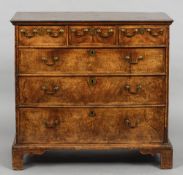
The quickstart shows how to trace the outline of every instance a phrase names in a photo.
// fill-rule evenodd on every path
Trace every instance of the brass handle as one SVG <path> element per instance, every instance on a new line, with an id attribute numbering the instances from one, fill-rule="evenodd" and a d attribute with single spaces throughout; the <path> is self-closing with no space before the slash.
<path id="1" fill-rule="evenodd" d="M 89 29 L 87 28 L 85 28 L 81 30 L 76 30 L 74 27 L 73 29 L 72 27 L 71 32 L 75 34 L 76 37 L 81 37 L 85 35 L 89 32 Z"/>
<path id="2" fill-rule="evenodd" d="M 88 83 L 91 87 L 92 86 L 96 85 L 97 82 L 95 77 L 92 77 L 88 79 Z"/>
<path id="3" fill-rule="evenodd" d="M 59 57 L 55 57 L 57 56 L 51 58 L 51 63 L 48 58 L 44 57 L 41 58 L 41 59 L 44 63 L 45 64 L 48 66 L 52 66 L 56 64 L 57 61 L 59 61 Z"/>
<path id="4" fill-rule="evenodd" d="M 45 86 L 41 86 L 43 87 L 41 88 L 44 92 L 45 94 L 50 95 L 55 95 L 53 94 L 57 93 L 58 89 L 59 91 L 59 86 L 54 86 L 51 91 Z"/>
<path id="5" fill-rule="evenodd" d="M 112 36 L 114 32 L 114 30 L 112 29 L 110 29 L 106 32 L 102 32 L 102 30 L 101 29 L 97 29 L 96 32 L 98 33 L 100 37 L 104 38 L 108 38 Z"/>
<path id="6" fill-rule="evenodd" d="M 21 34 L 28 38 L 31 38 L 37 36 L 35 35 L 39 35 L 41 36 L 47 34 L 51 37 L 57 38 L 58 37 L 64 33 L 64 29 L 60 28 L 62 29 L 59 29 L 59 31 L 54 31 L 50 29 L 47 29 L 43 27 L 44 28 L 35 28 L 31 31 L 29 31 L 25 29 L 21 29 L 20 32 Z"/>
<path id="7" fill-rule="evenodd" d="M 126 60 L 131 64 L 137 64 L 139 60 L 143 60 L 145 58 L 143 56 L 133 57 L 129 57 L 131 56 L 127 55 L 123 58 Z"/>
<path id="8" fill-rule="evenodd" d="M 163 29 L 159 29 L 159 31 L 156 31 L 152 29 L 148 28 L 147 31 L 150 35 L 154 37 L 159 37 L 157 36 L 163 35 Z M 157 30 L 157 29 L 156 28 L 156 30 Z"/>
<path id="9" fill-rule="evenodd" d="M 95 111 L 90 111 L 88 114 L 89 117 L 95 117 L 96 115 Z"/>
<path id="10" fill-rule="evenodd" d="M 37 30 L 36 28 L 31 31 L 33 32 L 28 31 L 25 29 L 21 29 L 20 32 L 22 35 L 30 39 L 31 38 L 35 37 L 38 33 L 38 28 Z"/>
<path id="11" fill-rule="evenodd" d="M 125 89 L 130 93 L 133 94 L 137 94 L 142 90 L 142 86 L 140 84 L 136 86 L 135 90 L 132 90 L 131 86 L 129 85 L 125 85 Z"/>
<path id="12" fill-rule="evenodd" d="M 130 38 L 134 36 L 139 33 L 139 30 L 138 29 L 134 29 L 133 32 L 128 32 L 127 29 L 121 29 L 121 33 L 125 36 L 129 38 Z"/>
<path id="13" fill-rule="evenodd" d="M 57 119 L 55 120 L 49 121 L 45 121 L 45 123 L 44 123 L 46 128 L 56 128 L 60 123 L 61 122 Z"/>
<path id="14" fill-rule="evenodd" d="M 94 49 L 90 49 L 88 52 L 89 56 L 95 56 L 96 55 L 96 51 Z"/>
<path id="15" fill-rule="evenodd" d="M 134 121 L 130 121 L 127 117 L 124 121 L 124 122 L 127 127 L 132 129 L 138 127 L 139 121 L 137 119 L 134 123 Z"/>
<path id="16" fill-rule="evenodd" d="M 58 38 L 59 36 L 63 35 L 65 31 L 63 30 L 65 29 L 59 29 L 59 31 L 54 31 L 50 29 L 47 29 L 46 31 L 49 36 L 54 38 Z"/>

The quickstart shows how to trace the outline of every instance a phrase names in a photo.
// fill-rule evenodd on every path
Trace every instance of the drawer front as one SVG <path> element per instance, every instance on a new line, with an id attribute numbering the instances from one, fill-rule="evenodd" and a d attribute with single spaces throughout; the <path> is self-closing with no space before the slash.
<path id="1" fill-rule="evenodd" d="M 87 73 L 85 74 L 100 73 L 133 73 L 161 73 L 165 72 L 165 62 L 164 49 L 19 49 L 19 73 L 28 73 L 32 74 L 36 73 L 40 74 L 45 73 L 75 73 L 82 74 Z"/>
<path id="2" fill-rule="evenodd" d="M 152 45 L 156 46 L 161 45 L 166 45 L 167 29 L 167 27 L 161 26 L 135 26 L 131 25 L 133 26 L 123 26 L 119 27 L 119 43 L 120 45 L 129 46 L 139 46 Z"/>
<path id="3" fill-rule="evenodd" d="M 81 46 L 94 45 L 92 46 L 103 45 L 115 45 L 116 43 L 116 27 L 112 26 L 94 26 L 96 27 L 88 26 L 70 26 L 69 29 L 69 45 Z"/>
<path id="4" fill-rule="evenodd" d="M 162 76 L 150 77 L 20 77 L 18 82 L 19 86 L 19 100 L 20 104 L 51 105 L 75 105 L 98 104 L 103 104 L 107 105 L 118 104 L 165 104 L 165 88 L 165 78 L 166 77 Z"/>
<path id="5" fill-rule="evenodd" d="M 95 108 L 54 108 L 50 109 L 48 108 L 42 109 L 36 108 L 23 108 L 19 110 L 18 127 L 18 142 L 21 143 L 87 143 L 153 143 L 163 142 L 164 132 L 164 124 L 165 108 Z"/>
<path id="6" fill-rule="evenodd" d="M 67 27 L 63 26 L 20 26 L 18 35 L 19 37 L 18 44 L 21 46 L 63 46 L 67 44 Z"/>

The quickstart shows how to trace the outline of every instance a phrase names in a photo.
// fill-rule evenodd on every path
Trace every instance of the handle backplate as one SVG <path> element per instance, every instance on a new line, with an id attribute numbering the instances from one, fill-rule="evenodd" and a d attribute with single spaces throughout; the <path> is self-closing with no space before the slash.
<path id="1" fill-rule="evenodd" d="M 46 95 L 53 95 L 57 93 L 59 89 L 59 86 L 56 85 L 51 88 L 51 89 L 50 91 L 48 87 L 44 85 L 44 86 L 41 87 L 41 88 L 44 92 Z"/>
<path id="2" fill-rule="evenodd" d="M 43 57 L 41 59 L 45 65 L 46 64 L 48 66 L 52 66 L 56 64 L 56 62 L 60 61 L 59 60 L 59 57 L 55 56 L 51 58 Z"/>
<path id="3" fill-rule="evenodd" d="M 124 86 L 125 90 L 126 90 L 131 94 L 137 94 L 142 90 L 142 86 L 140 84 L 136 85 L 136 88 L 135 89 L 131 88 L 131 86 L 127 84 L 127 85 Z"/>
<path id="4" fill-rule="evenodd" d="M 56 120 L 46 121 L 44 123 L 45 127 L 48 128 L 53 129 L 57 127 L 59 127 L 57 126 L 61 123 L 60 122 L 58 119 L 54 119 Z"/>
<path id="5" fill-rule="evenodd" d="M 21 29 L 20 32 L 24 37 L 29 38 L 29 39 L 34 37 L 37 36 L 49 35 L 50 37 L 57 38 L 64 34 L 64 32 L 65 32 L 63 28 L 61 28 L 57 30 L 53 30 L 49 28 L 42 27 L 40 28 L 34 28 L 31 30 L 25 29 Z"/>
<path id="6" fill-rule="evenodd" d="M 124 120 L 125 125 L 129 128 L 134 129 L 132 128 L 137 128 L 140 122 L 141 121 L 137 120 L 134 121 L 127 118 Z"/>
<path id="7" fill-rule="evenodd" d="M 138 62 L 139 61 L 144 59 L 144 56 L 141 55 L 137 57 L 131 57 L 128 55 L 127 55 L 123 58 L 129 62 L 127 63 L 133 64 L 137 64 Z"/>
<path id="8" fill-rule="evenodd" d="M 149 33 L 151 36 L 156 37 L 163 35 L 164 30 L 161 28 L 133 28 L 135 29 L 131 28 L 121 28 L 120 30 L 122 35 L 124 35 L 124 36 L 129 38 L 133 37 L 138 34 L 142 35 L 146 33 Z"/>

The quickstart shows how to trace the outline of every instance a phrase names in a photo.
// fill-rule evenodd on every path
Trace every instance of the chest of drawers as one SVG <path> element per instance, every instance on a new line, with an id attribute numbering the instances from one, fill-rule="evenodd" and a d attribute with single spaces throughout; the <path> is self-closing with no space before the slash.
<path id="1" fill-rule="evenodd" d="M 16 135 L 12 150 L 13 160 L 13 168 L 18 170 L 23 168 L 23 158 L 25 154 L 42 154 L 46 151 L 67 149 L 84 150 L 137 149 L 143 154 L 160 154 L 161 168 L 172 168 L 172 147 L 168 138 L 168 98 L 169 64 L 169 27 L 173 20 L 163 13 L 16 13 L 11 22 L 15 25 L 15 39 L 16 59 L 15 64 L 16 70 L 15 74 L 16 80 Z"/>

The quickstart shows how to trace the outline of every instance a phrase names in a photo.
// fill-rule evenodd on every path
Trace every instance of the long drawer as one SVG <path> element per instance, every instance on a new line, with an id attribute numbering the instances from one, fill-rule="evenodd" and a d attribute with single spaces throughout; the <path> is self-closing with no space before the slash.
<path id="1" fill-rule="evenodd" d="M 138 48 L 136 49 L 19 49 L 19 56 L 18 69 L 20 74 L 41 74 L 48 73 L 46 74 L 73 73 L 77 74 L 107 73 L 111 73 L 116 74 L 125 73 L 165 73 L 165 54 L 164 49 L 158 48 L 156 49 Z"/>
<path id="2" fill-rule="evenodd" d="M 156 107 L 158 108 L 50 108 L 18 108 L 18 124 L 17 122 L 18 129 L 18 139 L 17 137 L 18 143 L 61 143 L 107 143 L 152 143 L 163 142 L 164 134 L 164 124 L 165 108 Z"/>
<path id="3" fill-rule="evenodd" d="M 18 90 L 18 103 L 20 104 L 51 105 L 75 105 L 98 104 L 104 104 L 108 105 L 117 104 L 164 104 L 166 98 L 165 94 L 166 94 L 164 86 L 165 84 L 165 76 L 139 76 L 131 77 L 133 76 L 118 77 L 114 77 L 108 76 L 110 77 L 19 77 L 17 85 L 18 85 L 17 92 Z"/>

